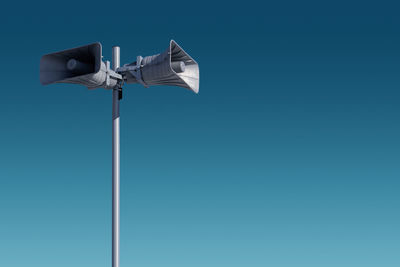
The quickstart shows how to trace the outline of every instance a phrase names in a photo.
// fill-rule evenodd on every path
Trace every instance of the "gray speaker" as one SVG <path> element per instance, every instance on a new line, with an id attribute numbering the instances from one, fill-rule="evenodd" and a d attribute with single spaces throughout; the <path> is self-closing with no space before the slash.
<path id="1" fill-rule="evenodd" d="M 94 43 L 88 45 L 49 54 L 42 56 L 40 63 L 40 82 L 44 85 L 55 83 L 67 83 L 80 84 L 92 89 L 100 87 L 113 87 L 118 81 L 111 79 L 107 79 L 107 66 L 102 60 L 102 47 L 100 43 Z"/>
<path id="2" fill-rule="evenodd" d="M 172 39 L 168 48 L 163 53 L 151 56 L 143 57 L 138 57 L 137 61 L 126 65 L 116 72 L 124 73 L 127 83 L 141 83 L 146 86 L 157 85 L 167 85 L 184 87 L 198 93 L 199 89 L 199 67 L 196 61 L 191 57 Z M 135 65 L 136 67 L 134 71 L 124 71 L 134 67 Z"/>

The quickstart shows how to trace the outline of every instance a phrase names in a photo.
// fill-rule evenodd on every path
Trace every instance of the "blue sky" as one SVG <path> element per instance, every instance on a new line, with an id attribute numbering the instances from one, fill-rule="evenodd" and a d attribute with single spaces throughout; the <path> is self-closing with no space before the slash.
<path id="1" fill-rule="evenodd" d="M 319 266 L 399 266 L 400 150 L 400 92 L 400 44 L 398 6 L 391 2 L 334 2 L 330 3 L 286 1 L 282 3 L 187 1 L 141 3 L 132 1 L 108 2 L 6 2 L 0 19 L 2 62 L 0 68 L 2 79 L 0 105 L 0 266 L 111 266 L 111 92 L 101 89 L 90 91 L 81 86 L 57 84 L 44 87 L 39 84 L 39 63 L 41 55 L 98 41 L 102 43 L 104 58 L 110 60 L 112 45 L 121 46 L 121 63 L 131 63 L 139 55 L 152 55 L 165 50 L 171 38 L 175 40 L 200 64 L 200 93 L 196 95 L 182 88 L 165 86 L 145 88 L 137 85 L 126 86 L 121 104 L 121 266 L 193 266 L 250 266 L 254 267 Z"/>

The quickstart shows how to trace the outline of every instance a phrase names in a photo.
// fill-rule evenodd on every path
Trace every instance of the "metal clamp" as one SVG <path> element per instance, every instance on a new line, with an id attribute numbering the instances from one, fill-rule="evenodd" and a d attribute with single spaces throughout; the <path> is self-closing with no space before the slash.
<path id="1" fill-rule="evenodd" d="M 111 79 L 117 80 L 117 82 L 124 80 L 123 79 L 122 75 L 118 73 L 111 69 L 109 60 L 105 62 L 106 68 L 106 79 L 105 84 L 107 88 L 110 88 L 111 84 L 110 78 Z"/>
<path id="2" fill-rule="evenodd" d="M 143 57 L 141 56 L 137 56 L 136 65 L 124 65 L 124 66 L 117 69 L 117 72 L 120 73 L 128 72 L 136 79 L 138 83 L 142 84 L 145 88 L 149 87 L 144 81 L 142 77 L 141 68 L 142 67 L 141 63 L 143 59 Z"/>

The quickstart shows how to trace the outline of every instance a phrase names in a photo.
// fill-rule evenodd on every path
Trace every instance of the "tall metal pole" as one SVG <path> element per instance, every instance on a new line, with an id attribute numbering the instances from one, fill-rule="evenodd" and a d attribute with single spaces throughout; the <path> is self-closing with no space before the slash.
<path id="1" fill-rule="evenodd" d="M 120 128 L 119 101 L 119 88 L 114 88 L 112 91 L 112 267 L 119 267 L 120 251 Z M 120 47 L 114 46 L 112 49 L 112 69 L 115 71 L 120 65 Z"/>

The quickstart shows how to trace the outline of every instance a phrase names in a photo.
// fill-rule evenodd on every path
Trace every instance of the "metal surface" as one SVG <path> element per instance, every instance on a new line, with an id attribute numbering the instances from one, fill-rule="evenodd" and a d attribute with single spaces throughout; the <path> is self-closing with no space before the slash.
<path id="1" fill-rule="evenodd" d="M 44 85 L 55 83 L 68 83 L 84 85 L 90 89 L 101 88 L 112 89 L 122 77 L 122 76 L 116 73 L 108 67 L 107 62 L 102 62 L 102 47 L 100 43 L 95 43 L 45 55 L 41 58 L 40 65 L 40 82 Z"/>
<path id="2" fill-rule="evenodd" d="M 54 83 L 85 83 L 86 86 L 91 87 L 101 84 L 103 81 L 103 72 L 101 72 L 102 67 L 102 63 L 101 59 L 102 55 L 102 47 L 100 43 L 91 44 L 71 49 L 61 51 L 45 55 L 41 58 L 40 65 L 40 80 L 43 85 Z M 81 62 L 89 66 L 82 71 L 75 72 L 68 69 L 68 62 L 72 59 Z M 98 73 L 101 75 L 96 75 Z"/>
<path id="3" fill-rule="evenodd" d="M 177 73 L 181 73 L 185 71 L 185 63 L 182 61 L 178 61 L 174 62 L 171 62 L 171 66 L 172 70 L 173 70 Z"/>
<path id="4" fill-rule="evenodd" d="M 120 129 L 119 106 L 119 92 L 117 87 L 112 90 L 112 267 L 119 267 L 120 253 Z M 114 71 L 119 67 L 120 63 L 120 47 L 113 47 L 112 54 L 112 67 Z"/>
<path id="5" fill-rule="evenodd" d="M 197 94 L 199 91 L 199 67 L 197 62 L 188 54 L 172 39 L 168 48 L 163 53 L 151 56 L 148 56 L 143 58 L 139 56 L 140 60 L 125 65 L 117 70 L 117 72 L 123 74 L 124 78 L 127 83 L 140 83 L 145 86 L 160 85 L 180 86 L 191 90 Z"/>
<path id="6" fill-rule="evenodd" d="M 100 43 L 96 43 L 45 55 L 41 58 L 40 65 L 40 82 L 44 85 L 55 83 L 69 83 L 80 84 L 86 86 L 90 89 L 99 88 L 112 89 L 112 267 L 120 267 L 120 125 L 119 102 L 122 96 L 122 85 L 124 82 L 131 83 L 140 83 L 146 87 L 153 85 L 163 85 L 178 86 L 190 89 L 196 93 L 199 91 L 199 67 L 196 61 L 187 54 L 175 41 L 171 40 L 169 46 L 165 52 L 156 55 L 145 57 L 138 56 L 137 61 L 120 67 L 120 47 L 114 46 L 112 52 L 112 69 L 109 61 L 102 62 L 102 48 Z"/>

